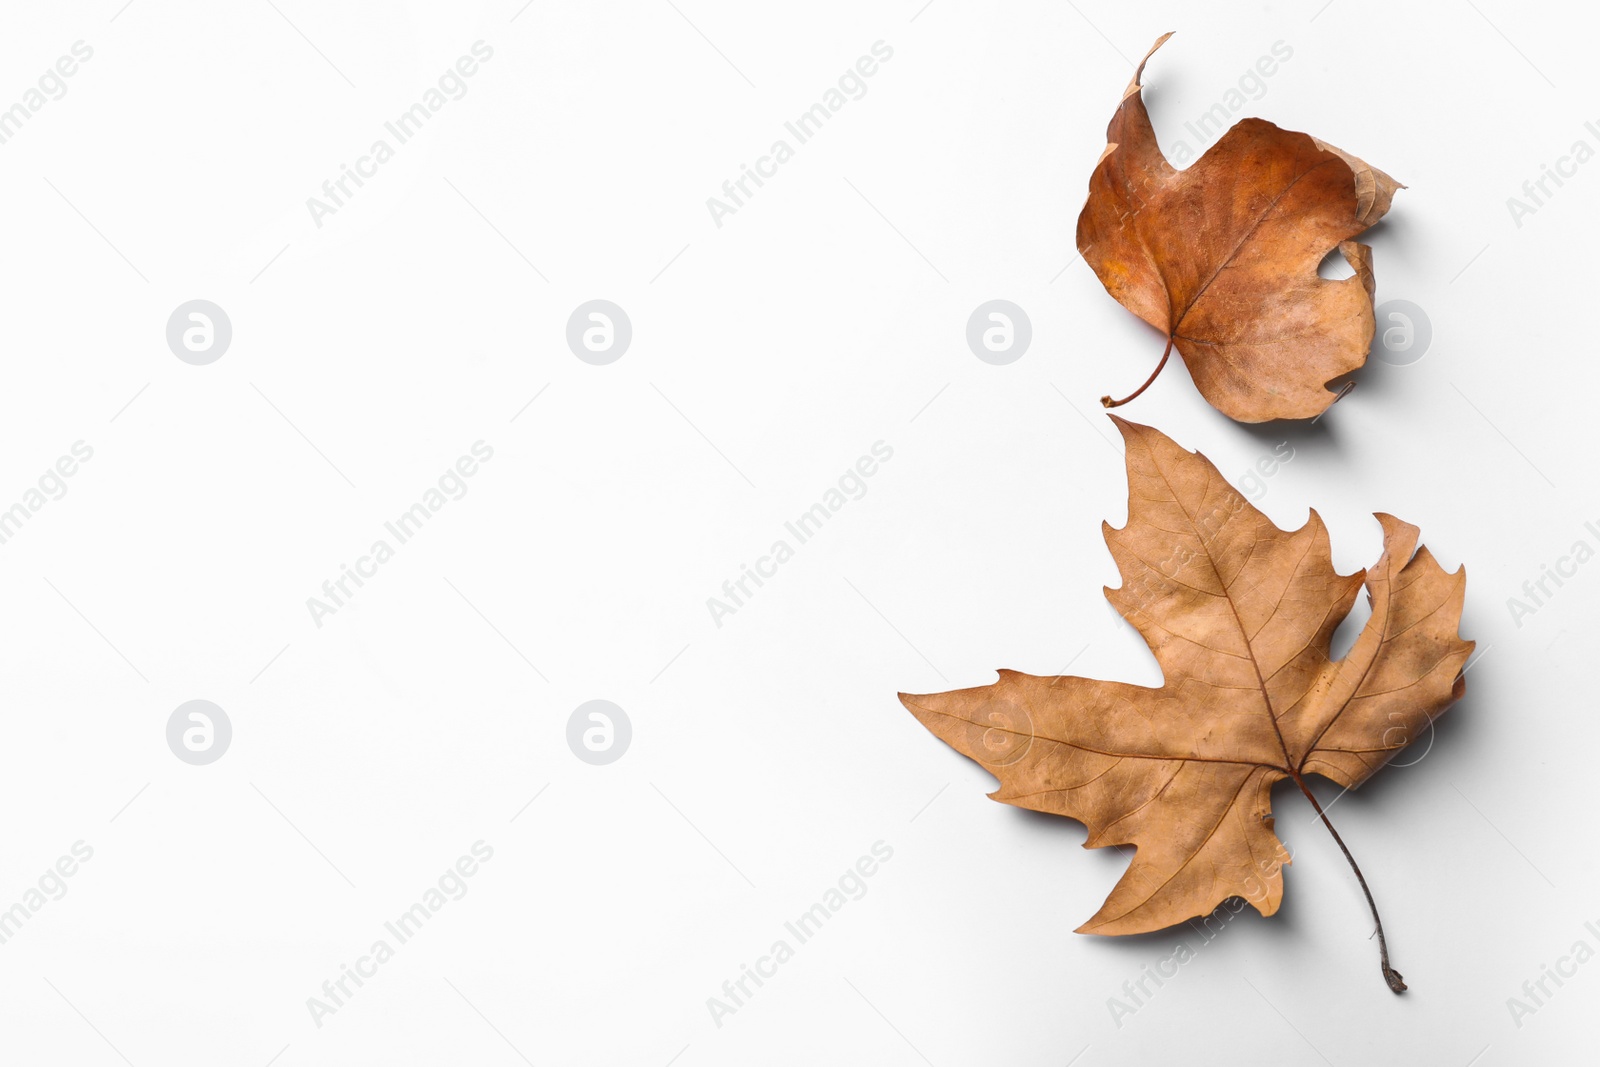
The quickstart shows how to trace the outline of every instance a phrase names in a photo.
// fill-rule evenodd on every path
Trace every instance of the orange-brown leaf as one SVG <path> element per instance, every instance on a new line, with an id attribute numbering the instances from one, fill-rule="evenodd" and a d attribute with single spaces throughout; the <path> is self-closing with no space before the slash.
<path id="1" fill-rule="evenodd" d="M 1141 61 L 1107 130 L 1108 145 L 1091 175 L 1089 197 L 1078 221 L 1077 244 L 1085 260 L 1117 301 L 1171 339 L 1209 403 L 1238 421 L 1315 417 L 1335 400 L 1325 383 L 1364 365 L 1374 333 L 1371 249 L 1352 240 L 1386 213 L 1399 184 L 1381 171 L 1314 138 L 1252 117 L 1236 124 L 1186 171 L 1175 170 L 1160 151 L 1142 98 Z M 1355 272 L 1349 279 L 1321 279 L 1318 264 L 1337 247 Z M 1168 39 L 1159 38 L 1144 61 Z"/>

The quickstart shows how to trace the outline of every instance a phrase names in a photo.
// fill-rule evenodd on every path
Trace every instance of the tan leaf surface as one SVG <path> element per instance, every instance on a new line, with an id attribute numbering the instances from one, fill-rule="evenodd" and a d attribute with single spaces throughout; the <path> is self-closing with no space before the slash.
<path id="1" fill-rule="evenodd" d="M 1372 569 L 1343 577 L 1333 568 L 1327 531 L 1315 510 L 1300 530 L 1283 532 L 1224 480 L 1207 458 L 1185 450 L 1154 429 L 1115 419 L 1125 439 L 1130 513 L 1123 529 L 1103 528 L 1123 582 L 1105 596 L 1144 637 L 1165 675 L 1159 689 L 1072 676 L 1040 677 L 1004 670 L 993 685 L 900 699 L 926 728 L 999 778 L 996 801 L 1076 818 L 1088 827 L 1087 848 L 1134 844 L 1136 856 L 1101 908 L 1078 932 L 1140 934 L 1207 914 L 1230 896 L 1244 897 L 1266 916 L 1279 908 L 1286 851 L 1274 832 L 1269 795 L 1273 783 L 1314 773 L 1357 787 L 1464 693 L 1461 671 L 1474 646 L 1457 635 L 1465 588 L 1465 568 L 1448 575 L 1417 541 L 1417 528 L 1382 514 L 1385 551 Z M 1343 660 L 1330 661 L 1330 640 L 1364 583 L 1373 615 Z"/>
<path id="2" fill-rule="evenodd" d="M 1205 399 L 1233 419 L 1248 422 L 1316 416 L 1336 399 L 1325 383 L 1364 365 L 1374 334 L 1371 249 L 1352 240 L 1386 213 L 1399 184 L 1387 174 L 1319 140 L 1252 117 L 1238 122 L 1185 172 L 1171 167 L 1158 146 L 1140 91 L 1144 63 L 1172 34 L 1159 38 L 1136 71 L 1108 128 L 1106 149 L 1091 175 L 1088 199 L 1077 224 L 1078 249 L 1113 297 L 1172 340 Z M 1318 276 L 1318 263 L 1337 247 L 1355 272 L 1351 278 L 1331 280 Z"/>

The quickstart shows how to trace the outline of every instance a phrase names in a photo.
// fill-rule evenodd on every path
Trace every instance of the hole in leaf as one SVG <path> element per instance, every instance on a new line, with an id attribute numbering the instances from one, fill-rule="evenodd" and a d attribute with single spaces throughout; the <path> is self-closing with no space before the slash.
<path id="1" fill-rule="evenodd" d="M 1336 661 L 1345 658 L 1371 615 L 1371 606 L 1364 590 L 1359 592 L 1350 612 L 1335 630 L 1331 640 L 1330 658 Z"/>
<path id="2" fill-rule="evenodd" d="M 1318 268 L 1318 275 L 1322 278 L 1329 280 L 1340 280 L 1353 277 L 1355 273 L 1341 251 L 1336 247 L 1327 254 L 1320 262 Z"/>

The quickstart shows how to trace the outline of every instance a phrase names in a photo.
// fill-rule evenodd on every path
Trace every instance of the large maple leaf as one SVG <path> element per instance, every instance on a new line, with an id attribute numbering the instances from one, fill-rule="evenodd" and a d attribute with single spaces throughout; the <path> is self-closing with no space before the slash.
<path id="1" fill-rule="evenodd" d="M 1316 773 L 1350 789 L 1359 786 L 1464 693 L 1463 667 L 1475 646 L 1457 634 L 1465 590 L 1464 567 L 1449 575 L 1417 541 L 1418 528 L 1381 513 L 1384 551 L 1371 570 L 1340 576 L 1332 565 L 1328 532 L 1314 509 L 1300 530 L 1283 532 L 1224 480 L 1205 456 L 1186 451 L 1158 431 L 1113 417 L 1125 439 L 1129 500 L 1127 525 L 1103 531 L 1124 583 L 1104 595 L 1143 636 L 1165 676 L 1159 688 L 1069 676 L 1041 677 L 1003 669 L 993 685 L 900 699 L 926 728 L 999 778 L 995 801 L 1075 818 L 1089 828 L 1085 846 L 1137 845 L 1135 857 L 1100 909 L 1078 932 L 1114 935 L 1150 932 L 1208 913 L 1229 897 L 1245 897 L 1265 916 L 1280 906 L 1287 852 L 1273 831 L 1271 786 L 1287 777 L 1298 785 L 1339 839 L 1304 779 Z M 1364 583 L 1372 614 L 1344 659 L 1330 659 L 1330 641 Z M 1384 975 L 1396 993 L 1406 988 L 1389 964 L 1379 924 Z"/>
<path id="2" fill-rule="evenodd" d="M 1113 297 L 1169 338 L 1157 374 L 1175 345 L 1203 396 L 1230 418 L 1248 422 L 1316 416 L 1336 399 L 1325 383 L 1364 365 L 1374 334 L 1371 248 L 1351 240 L 1386 213 L 1399 184 L 1387 174 L 1304 133 L 1288 131 L 1253 117 L 1235 124 L 1186 171 L 1170 166 L 1157 143 L 1141 94 L 1144 63 L 1172 34 L 1161 37 L 1138 66 L 1108 127 L 1106 148 L 1091 176 L 1088 198 L 1077 225 L 1078 249 Z M 1337 246 L 1355 273 L 1342 281 L 1320 278 L 1318 263 Z"/>

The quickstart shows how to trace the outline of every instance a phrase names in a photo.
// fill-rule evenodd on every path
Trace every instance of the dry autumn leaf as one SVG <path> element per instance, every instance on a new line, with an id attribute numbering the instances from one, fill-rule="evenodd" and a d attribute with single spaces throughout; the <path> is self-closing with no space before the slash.
<path id="1" fill-rule="evenodd" d="M 1241 120 L 1184 172 L 1171 167 L 1158 145 L 1140 92 L 1144 64 L 1170 35 L 1161 37 L 1139 65 L 1107 130 L 1108 145 L 1091 175 L 1089 196 L 1077 224 L 1077 248 L 1113 297 L 1168 338 L 1167 348 L 1150 380 L 1123 401 L 1102 400 L 1110 408 L 1137 397 L 1163 369 L 1175 345 L 1203 396 L 1226 416 L 1245 422 L 1316 416 L 1335 400 L 1325 383 L 1364 365 L 1374 334 L 1371 249 L 1350 239 L 1385 215 L 1399 184 L 1386 174 L 1306 134 L 1287 131 L 1259 118 Z M 1318 263 L 1337 246 L 1355 273 L 1350 279 L 1321 279 Z"/>
<path id="2" fill-rule="evenodd" d="M 1390 965 L 1375 902 L 1357 865 L 1305 782 L 1314 773 L 1350 789 L 1359 786 L 1464 693 L 1463 667 L 1475 645 L 1457 635 L 1465 588 L 1464 567 L 1449 575 L 1417 541 L 1418 528 L 1380 513 L 1385 550 L 1371 570 L 1345 576 L 1333 570 L 1327 531 L 1315 510 L 1297 532 L 1283 532 L 1222 478 L 1212 463 L 1155 430 L 1113 417 L 1125 439 L 1130 514 L 1123 529 L 1103 528 L 1124 584 L 1104 595 L 1144 637 L 1165 676 L 1159 689 L 1071 676 L 1039 677 L 1003 669 L 993 685 L 900 699 L 929 731 L 1000 779 L 995 801 L 1078 819 L 1089 828 L 1085 848 L 1134 844 L 1136 856 L 1101 908 L 1078 932 L 1121 936 L 1158 930 L 1210 912 L 1229 897 L 1246 897 L 1263 916 L 1276 913 L 1288 853 L 1274 832 L 1270 793 L 1273 784 L 1291 778 L 1314 806 L 1360 880 L 1377 925 L 1384 977 L 1397 994 L 1406 987 Z M 1373 612 L 1344 659 L 1330 659 L 1330 641 L 1364 583 Z"/>

